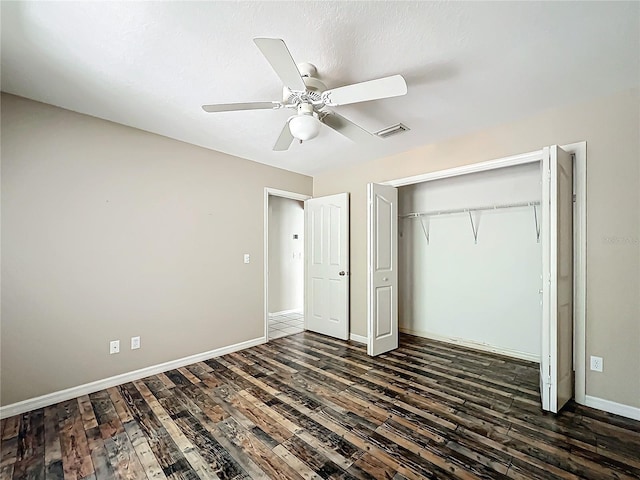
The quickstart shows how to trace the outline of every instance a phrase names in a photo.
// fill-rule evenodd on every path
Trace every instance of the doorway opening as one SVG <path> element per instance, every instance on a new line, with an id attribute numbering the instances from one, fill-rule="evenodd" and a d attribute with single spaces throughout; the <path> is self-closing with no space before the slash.
<path id="1" fill-rule="evenodd" d="M 304 331 L 304 244 L 304 202 L 309 196 L 266 188 L 265 193 L 265 336 L 267 341 L 298 333 Z"/>

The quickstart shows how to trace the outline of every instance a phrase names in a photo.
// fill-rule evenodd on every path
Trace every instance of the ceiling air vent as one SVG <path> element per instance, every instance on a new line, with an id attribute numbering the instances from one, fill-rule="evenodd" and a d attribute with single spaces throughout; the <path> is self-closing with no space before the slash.
<path id="1" fill-rule="evenodd" d="M 401 123 L 399 123 L 392 126 L 382 129 L 374 134 L 382 138 L 385 138 L 410 130 L 408 127 Z"/>

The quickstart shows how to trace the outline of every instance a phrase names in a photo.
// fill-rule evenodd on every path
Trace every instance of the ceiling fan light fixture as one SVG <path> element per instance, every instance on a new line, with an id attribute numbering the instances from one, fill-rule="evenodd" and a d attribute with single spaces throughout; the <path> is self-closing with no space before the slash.
<path id="1" fill-rule="evenodd" d="M 314 138 L 319 134 L 320 126 L 320 122 L 313 114 L 313 106 L 309 104 L 301 104 L 298 109 L 298 115 L 294 116 L 289 122 L 289 128 L 293 137 L 301 141 L 306 141 Z"/>
<path id="2" fill-rule="evenodd" d="M 286 151 L 295 139 L 303 142 L 319 136 L 321 123 L 355 142 L 367 142 L 374 136 L 366 130 L 338 114 L 325 108 L 395 97 L 407 94 L 406 80 L 399 74 L 329 89 L 316 77 L 317 69 L 313 64 L 307 63 L 295 64 L 288 47 L 281 38 L 253 38 L 256 45 L 282 82 L 282 101 L 266 101 L 203 105 L 203 110 L 209 113 L 286 108 L 290 109 L 297 108 L 297 114 L 287 120 L 273 148 L 274 151 Z M 380 137 L 394 134 L 388 129 L 377 133 Z"/>

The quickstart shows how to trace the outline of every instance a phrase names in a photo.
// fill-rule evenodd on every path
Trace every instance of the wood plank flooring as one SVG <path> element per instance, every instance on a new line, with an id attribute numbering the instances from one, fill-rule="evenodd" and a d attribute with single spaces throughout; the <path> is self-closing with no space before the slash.
<path id="1" fill-rule="evenodd" d="M 403 334 L 399 350 L 376 358 L 367 357 L 365 347 L 307 332 L 116 387 L 3 420 L 1 426 L 0 479 L 262 479 L 408 479 L 431 478 L 598 479 L 640 479 L 640 423 L 571 403 L 557 416 L 542 413 L 539 406 L 537 365 Z"/>

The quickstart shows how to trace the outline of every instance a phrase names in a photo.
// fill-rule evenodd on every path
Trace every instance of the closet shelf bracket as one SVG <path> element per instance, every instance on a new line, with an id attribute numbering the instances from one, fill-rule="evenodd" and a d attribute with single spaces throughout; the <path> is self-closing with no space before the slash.
<path id="1" fill-rule="evenodd" d="M 537 213 L 537 208 L 535 202 L 533 205 L 534 217 L 536 232 L 536 237 L 537 243 L 540 243 L 540 226 Z"/>
<path id="2" fill-rule="evenodd" d="M 427 226 L 425 226 L 425 222 L 423 216 L 419 217 L 423 232 L 426 239 L 427 245 L 429 245 L 429 223 L 427 218 Z"/>
<path id="3" fill-rule="evenodd" d="M 477 244 L 478 230 L 478 226 L 474 223 L 473 216 L 471 211 L 469 211 L 469 216 L 474 237 L 474 243 Z"/>

